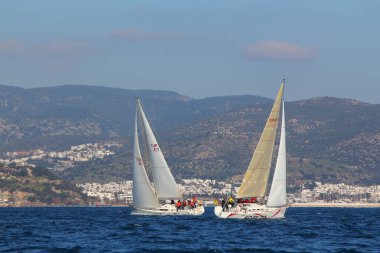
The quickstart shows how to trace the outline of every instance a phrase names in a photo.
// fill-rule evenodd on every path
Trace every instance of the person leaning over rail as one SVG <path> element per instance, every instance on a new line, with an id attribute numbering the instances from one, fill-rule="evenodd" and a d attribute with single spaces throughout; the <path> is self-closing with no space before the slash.
<path id="1" fill-rule="evenodd" d="M 234 207 L 234 200 L 231 195 L 228 200 L 228 207 L 229 205 L 231 209 L 232 208 Z"/>

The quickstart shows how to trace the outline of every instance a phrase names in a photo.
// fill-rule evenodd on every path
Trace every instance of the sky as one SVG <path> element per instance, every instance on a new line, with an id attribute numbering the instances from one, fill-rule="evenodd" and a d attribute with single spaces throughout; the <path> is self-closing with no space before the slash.
<path id="1" fill-rule="evenodd" d="M 370 0 L 280 0 L 247 0 L 231 1 L 217 0 L 167 1 L 141 0 L 137 1 L 115 0 L 100 1 L 88 0 L 55 1 L 47 0 L 3 0 L 0 9 L 0 84 L 29 88 L 65 85 L 92 85 L 132 89 L 146 89 L 169 90 L 195 98 L 231 95 L 257 95 L 274 98 L 283 77 L 287 78 L 284 98 L 289 101 L 325 96 L 355 99 L 371 103 L 380 103 L 380 31 L 380 1 Z"/>

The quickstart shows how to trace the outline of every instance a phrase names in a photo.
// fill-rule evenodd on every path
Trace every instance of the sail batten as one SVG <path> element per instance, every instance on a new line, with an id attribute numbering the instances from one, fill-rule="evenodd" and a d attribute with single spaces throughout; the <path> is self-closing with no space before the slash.
<path id="1" fill-rule="evenodd" d="M 167 199 L 177 199 L 181 198 L 179 190 L 172 174 L 168 166 L 159 146 L 144 112 L 139 101 L 138 102 L 138 110 L 142 120 L 142 124 L 144 129 L 150 161 L 151 170 L 153 175 L 153 179 L 158 199 L 162 200 Z"/>
<path id="2" fill-rule="evenodd" d="M 271 111 L 261 136 L 251 160 L 237 195 L 238 198 L 257 197 L 264 197 L 266 193 L 267 186 L 270 169 L 271 165 L 274 146 L 277 126 L 278 126 L 278 122 L 283 94 L 283 90 L 284 84 L 282 83 Z"/>

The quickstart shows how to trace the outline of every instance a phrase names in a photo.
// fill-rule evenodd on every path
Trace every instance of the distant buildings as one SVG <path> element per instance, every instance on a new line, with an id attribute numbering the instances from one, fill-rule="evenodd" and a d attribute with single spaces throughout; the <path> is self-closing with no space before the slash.
<path id="1" fill-rule="evenodd" d="M 324 184 L 317 182 L 315 187 L 311 189 L 302 188 L 299 192 L 288 194 L 288 199 L 290 203 L 307 203 L 311 202 L 338 203 L 376 203 L 380 202 L 380 185 L 367 187 L 361 186 L 356 186 L 341 184 Z M 183 179 L 178 186 L 185 199 L 194 196 L 199 196 L 207 198 L 219 198 L 231 194 L 235 197 L 239 188 L 239 187 L 231 183 L 207 179 Z M 132 191 L 133 185 L 132 181 L 124 181 L 122 182 L 113 182 L 105 184 L 93 183 L 80 184 L 76 186 L 83 188 L 83 192 L 91 196 L 97 197 L 102 200 L 106 199 L 110 200 L 125 199 L 132 202 Z"/>
<path id="2" fill-rule="evenodd" d="M 102 203 L 103 202 L 116 201 L 114 200 L 120 201 L 126 203 L 130 203 L 132 200 L 132 181 L 123 181 L 119 182 L 112 182 L 103 184 L 97 183 L 91 183 L 77 184 L 77 187 L 81 188 L 83 192 L 89 196 L 96 197 L 100 199 Z"/>
<path id="3" fill-rule="evenodd" d="M 366 186 L 351 185 L 347 185 L 343 183 L 339 184 L 323 184 L 320 182 L 316 182 L 314 187 L 310 189 L 306 188 L 303 186 L 299 192 L 293 193 L 288 195 L 288 199 L 293 203 L 307 203 L 311 202 L 332 203 L 380 203 L 380 185 Z"/>
<path id="4" fill-rule="evenodd" d="M 56 151 L 46 152 L 40 149 L 29 151 L 24 151 L 8 152 L 3 155 L 5 159 L 0 159 L 0 163 L 9 164 L 14 163 L 19 166 L 34 166 L 35 161 L 40 161 L 38 160 L 50 162 L 54 158 L 54 169 L 64 169 L 72 167 L 74 162 L 84 162 L 95 159 L 102 159 L 107 156 L 115 154 L 111 149 L 121 147 L 121 144 L 114 142 L 109 142 L 105 143 L 90 143 L 73 146 L 71 146 L 70 150 L 62 151 Z"/>
<path id="5" fill-rule="evenodd" d="M 39 149 L 28 151 L 7 152 L 3 154 L 3 159 L 0 159 L 0 163 L 9 164 L 13 163 L 19 166 L 33 166 L 36 161 L 44 161 L 52 165 L 51 169 L 63 170 L 74 166 L 74 163 L 84 162 L 95 159 L 102 159 L 115 153 L 115 149 L 120 148 L 122 144 L 115 142 L 108 142 L 106 143 L 90 143 L 73 146 L 68 150 L 64 151 L 53 151 L 49 152 Z M 312 202 L 327 203 L 380 203 L 380 185 L 369 186 L 347 185 L 343 183 L 339 184 L 323 184 L 320 182 L 314 182 L 311 187 L 303 184 L 297 192 L 288 193 L 288 199 L 290 203 L 308 203 Z M 183 179 L 178 186 L 184 198 L 195 196 L 201 196 L 207 198 L 219 198 L 231 194 L 236 197 L 240 183 L 220 181 L 209 179 L 202 179 L 193 178 L 189 179 Z M 132 181 L 123 181 L 121 182 L 111 182 L 106 184 L 92 183 L 79 184 L 77 186 L 83 189 L 83 192 L 90 196 L 96 197 L 103 201 L 107 200 L 131 203 L 132 199 Z M 218 122 L 217 134 L 229 132 L 220 127 Z M 8 203 L 8 199 L 4 198 L 0 198 L 0 204 Z"/>

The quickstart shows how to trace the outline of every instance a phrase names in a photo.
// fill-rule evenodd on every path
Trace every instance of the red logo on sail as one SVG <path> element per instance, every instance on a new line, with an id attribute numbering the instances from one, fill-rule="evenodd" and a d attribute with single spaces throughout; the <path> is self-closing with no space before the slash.
<path id="1" fill-rule="evenodd" d="M 141 157 L 136 157 L 136 160 L 138 165 L 142 165 L 142 161 Z"/>
<path id="2" fill-rule="evenodd" d="M 269 121 L 270 122 L 272 123 L 277 122 L 277 118 L 270 118 Z"/>
<path id="3" fill-rule="evenodd" d="M 153 149 L 153 151 L 158 151 L 159 149 L 158 145 L 156 142 L 155 144 L 151 144 L 151 146 Z"/>

